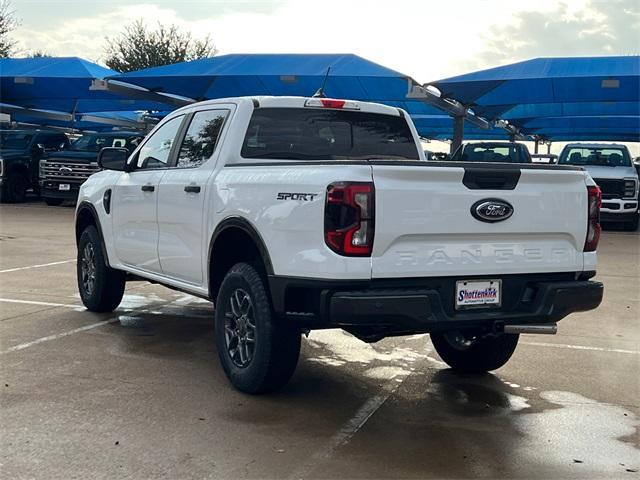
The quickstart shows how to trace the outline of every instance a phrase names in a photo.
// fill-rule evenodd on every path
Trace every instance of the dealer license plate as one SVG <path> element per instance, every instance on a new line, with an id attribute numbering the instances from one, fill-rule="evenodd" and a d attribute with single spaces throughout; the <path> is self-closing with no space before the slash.
<path id="1" fill-rule="evenodd" d="M 59 190 L 62 191 L 69 191 L 70 189 L 70 184 L 59 184 Z"/>
<path id="2" fill-rule="evenodd" d="M 501 304 L 501 280 L 465 280 L 456 282 L 456 290 L 455 305 L 456 309 L 462 309 L 476 307 L 499 307 Z"/>

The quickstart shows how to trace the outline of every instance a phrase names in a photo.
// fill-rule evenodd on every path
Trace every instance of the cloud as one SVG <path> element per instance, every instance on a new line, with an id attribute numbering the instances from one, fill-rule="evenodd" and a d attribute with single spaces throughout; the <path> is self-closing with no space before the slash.
<path id="1" fill-rule="evenodd" d="M 640 50 L 640 13 L 637 0 L 611 0 L 604 2 L 589 1 L 583 8 L 572 10 L 564 3 L 559 4 L 555 10 L 546 12 L 536 11 L 523 11 L 515 14 L 512 23 L 505 25 L 494 25 L 489 29 L 489 33 L 483 36 L 485 48 L 471 64 L 477 68 L 503 64 L 541 56 L 621 55 L 638 54 Z"/>
<path id="2" fill-rule="evenodd" d="M 605 2 L 590 0 L 535 0 L 535 11 L 531 10 L 532 3 L 509 0 L 447 0 L 446 4 L 421 0 L 324 0 L 311 9 L 309 0 L 248 0 L 205 2 L 186 0 L 161 0 L 145 3 L 117 0 L 88 2 L 76 0 L 49 0 L 46 9 L 29 8 L 17 13 L 24 21 L 14 35 L 25 51 L 43 50 L 53 55 L 82 57 L 97 62 L 104 57 L 105 37 L 112 37 L 121 32 L 124 25 L 142 17 L 150 26 L 159 22 L 176 25 L 196 38 L 211 37 L 220 53 L 354 53 L 426 82 L 479 69 L 539 56 L 618 54 L 638 53 L 639 18 L 637 0 L 612 0 Z"/>

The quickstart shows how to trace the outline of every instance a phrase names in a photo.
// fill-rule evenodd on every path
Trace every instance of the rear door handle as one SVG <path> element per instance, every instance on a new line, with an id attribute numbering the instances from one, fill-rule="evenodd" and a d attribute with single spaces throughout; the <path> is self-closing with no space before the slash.
<path id="1" fill-rule="evenodd" d="M 184 187 L 184 191 L 188 193 L 200 193 L 202 187 L 193 185 L 189 185 Z"/>
<path id="2" fill-rule="evenodd" d="M 155 186 L 151 185 L 143 185 L 141 188 L 142 191 L 147 192 L 154 192 L 155 188 Z"/>

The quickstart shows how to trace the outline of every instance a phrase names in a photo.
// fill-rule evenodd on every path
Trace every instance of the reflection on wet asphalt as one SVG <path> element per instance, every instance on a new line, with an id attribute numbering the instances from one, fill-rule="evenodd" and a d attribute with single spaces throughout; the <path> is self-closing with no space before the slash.
<path id="1" fill-rule="evenodd" d="M 365 470 L 370 474 L 399 478 L 412 477 L 418 472 L 430 472 L 429 476 L 551 477 L 614 476 L 636 469 L 640 465 L 637 416 L 630 410 L 566 391 L 546 391 L 536 385 L 522 385 L 500 379 L 500 375 L 461 375 L 447 369 L 432 351 L 427 336 L 418 335 L 404 339 L 388 339 L 376 344 L 366 344 L 339 330 L 314 331 L 304 341 L 300 367 L 290 386 L 273 397 L 243 397 L 242 408 L 225 415 L 226 420 L 247 426 L 270 425 L 288 429 L 288 412 L 265 414 L 265 404 L 270 405 L 274 398 L 295 408 L 310 408 L 316 411 L 328 403 L 349 405 L 350 412 L 357 412 L 373 395 L 381 398 L 360 426 L 348 415 L 333 425 L 346 431 L 341 438 L 327 437 L 319 451 L 329 453 L 300 461 L 289 477 L 341 478 L 364 475 L 362 463 L 369 465 Z M 206 304 L 190 306 L 186 301 L 166 303 L 157 311 L 154 300 L 146 304 L 138 299 L 135 311 L 117 315 L 119 322 L 110 333 L 117 339 L 108 352 L 115 357 L 175 359 L 198 363 L 204 368 L 218 369 L 212 338 L 212 307 Z M 314 425 L 312 421 L 299 433 L 306 437 L 322 436 L 325 425 Z M 218 388 L 230 388 L 224 379 Z M 331 408 L 323 414 L 331 416 Z"/>

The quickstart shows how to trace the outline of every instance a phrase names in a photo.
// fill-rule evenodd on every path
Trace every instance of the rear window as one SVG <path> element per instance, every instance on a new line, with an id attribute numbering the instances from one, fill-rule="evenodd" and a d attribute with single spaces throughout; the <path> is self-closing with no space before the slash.
<path id="1" fill-rule="evenodd" d="M 568 147 L 563 150 L 559 160 L 559 164 L 566 164 L 582 166 L 592 165 L 593 166 L 608 166 L 612 167 L 621 166 L 631 166 L 631 161 L 627 151 L 621 148 L 598 148 L 576 147 Z"/>
<path id="2" fill-rule="evenodd" d="M 486 162 L 515 163 L 531 163 L 531 158 L 521 145 L 491 144 L 468 144 L 458 151 L 453 159 L 455 161 Z"/>
<path id="3" fill-rule="evenodd" d="M 397 116 L 342 110 L 287 108 L 262 108 L 254 111 L 242 146 L 241 155 L 245 158 L 268 158 L 302 160 L 402 159 L 418 160 L 419 156 L 417 148 L 406 120 L 402 116 Z"/>

